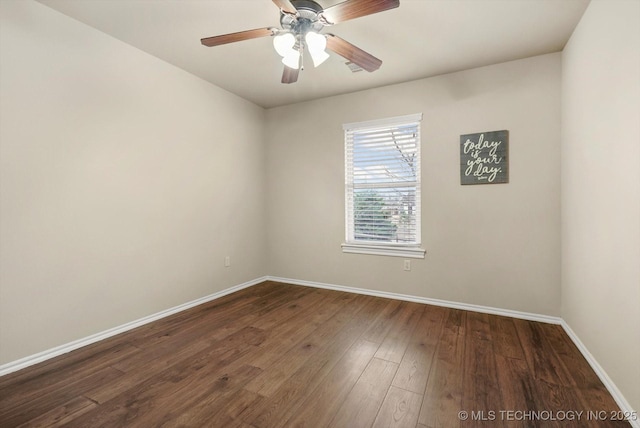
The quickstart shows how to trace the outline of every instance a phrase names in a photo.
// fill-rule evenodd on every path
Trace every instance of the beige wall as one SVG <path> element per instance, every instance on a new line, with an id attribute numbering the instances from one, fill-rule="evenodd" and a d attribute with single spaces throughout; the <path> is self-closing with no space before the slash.
<path id="1" fill-rule="evenodd" d="M 563 53 L 562 164 L 562 316 L 615 383 L 635 410 L 640 409 L 640 28 L 640 1 L 592 1 Z"/>
<path id="2" fill-rule="evenodd" d="M 560 315 L 560 189 L 559 178 L 561 54 L 551 54 L 452 74 L 267 110 L 268 244 L 270 274 L 281 277 L 371 289 L 556 316 Z M 344 141 L 342 123 L 423 112 L 422 131 L 422 240 L 427 253 L 425 260 L 412 260 L 412 271 L 403 272 L 403 258 L 365 255 L 343 254 L 340 245 L 344 240 Z M 463 134 L 506 129 L 510 132 L 510 184 L 461 186 L 459 174 L 459 135 Z"/>
<path id="3" fill-rule="evenodd" d="M 0 26 L 0 163 L 0 365 L 87 336 L 265 275 L 263 227 L 263 138 L 264 110 L 170 65 L 39 4 L 28 1 L 1 1 Z M 232 256 L 232 267 L 224 268 L 224 256 Z"/>

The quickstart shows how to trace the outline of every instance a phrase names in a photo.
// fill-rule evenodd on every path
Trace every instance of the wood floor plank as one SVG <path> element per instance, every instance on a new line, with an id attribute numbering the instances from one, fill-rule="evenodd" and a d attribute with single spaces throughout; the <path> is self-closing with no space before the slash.
<path id="1" fill-rule="evenodd" d="M 110 367 L 107 367 L 97 371 L 92 371 L 85 376 L 70 378 L 68 382 L 59 385 L 54 389 L 48 389 L 39 394 L 36 389 L 28 401 L 20 402 L 11 407 L 4 409 L 0 417 L 1 426 L 5 427 L 18 426 L 38 418 L 42 415 L 53 411 L 57 408 L 82 395 L 83 392 L 96 386 L 107 382 L 122 375 L 122 373 Z"/>
<path id="2" fill-rule="evenodd" d="M 396 375 L 393 381 L 393 385 L 400 388 L 420 394 L 424 394 L 429 374 L 442 329 L 443 321 L 446 311 L 443 307 L 430 306 L 425 309 L 410 339 L 410 342 L 400 364 Z"/>
<path id="3" fill-rule="evenodd" d="M 318 385 L 362 334 L 370 324 L 371 320 L 368 314 L 371 309 L 378 308 L 378 312 L 389 303 L 379 298 L 364 298 L 347 307 L 347 315 L 341 324 L 342 326 L 326 345 L 312 356 L 276 390 L 274 394 L 243 416 L 244 421 L 258 428 L 264 428 L 276 426 L 289 419 L 296 411 L 302 402 Z"/>
<path id="4" fill-rule="evenodd" d="M 535 384 L 537 392 L 537 401 L 543 405 L 538 408 L 555 414 L 555 412 L 568 410 L 577 411 L 582 410 L 580 400 L 574 394 L 570 392 L 572 388 L 568 388 L 556 383 L 549 383 L 541 378 Z M 544 424 L 552 428 L 556 427 L 561 428 L 595 427 L 606 426 L 599 423 L 593 426 L 592 421 L 578 420 L 547 420 Z"/>
<path id="5" fill-rule="evenodd" d="M 314 428 L 327 426 L 331 421 L 334 415 L 341 406 L 344 400 L 360 377 L 378 349 L 378 344 L 361 339 L 354 343 L 351 347 L 311 393 L 301 404 L 298 411 L 280 426 L 289 426 Z"/>
<path id="6" fill-rule="evenodd" d="M 496 360 L 493 350 L 489 319 L 487 314 L 469 312 L 466 319 L 467 323 L 465 341 L 462 409 L 470 413 L 475 412 L 479 415 L 478 420 L 469 419 L 464 426 L 481 426 L 486 422 L 482 420 L 492 418 L 491 414 L 505 408 L 502 402 L 499 388 L 497 383 Z M 503 426 L 502 418 L 496 418 L 491 421 L 492 426 L 499 427 Z"/>
<path id="7" fill-rule="evenodd" d="M 175 406 L 208 392 L 207 385 L 218 383 L 223 371 L 231 364 L 236 363 L 256 349 L 255 345 L 264 336 L 263 332 L 253 328 L 249 328 L 213 345 L 181 364 L 177 364 L 150 379 L 139 384 L 114 398 L 103 403 L 96 409 L 81 416 L 72 425 L 85 426 L 99 426 L 104 424 L 114 426 L 132 426 L 138 424 L 142 426 L 151 426 L 148 421 L 158 419 Z M 204 384 L 204 389 L 197 389 Z"/>
<path id="8" fill-rule="evenodd" d="M 343 311 L 339 313 L 328 312 L 329 319 L 319 325 L 312 323 L 306 323 L 310 330 L 298 328 L 299 332 L 308 333 L 293 346 L 284 350 L 279 346 L 269 348 L 263 347 L 261 355 L 258 359 L 258 365 L 265 368 L 264 372 L 249 383 L 244 389 L 258 393 L 264 396 L 271 396 L 312 357 L 332 347 L 332 338 L 337 330 L 352 319 L 353 314 L 347 311 Z M 271 364 L 264 364 L 267 356 Z M 282 342 L 275 342 L 277 346 Z"/>
<path id="9" fill-rule="evenodd" d="M 502 408 L 491 409 L 497 412 L 502 410 L 507 411 L 513 411 L 532 412 L 539 408 L 539 403 L 535 381 L 530 375 L 529 369 L 525 360 L 496 354 L 497 383 L 500 390 L 502 401 Z M 531 427 L 533 423 L 514 419 L 507 421 L 509 427 Z M 505 419 L 504 414 L 500 414 L 501 419 Z"/>
<path id="10" fill-rule="evenodd" d="M 614 400 L 562 328 L 552 325 L 375 297 L 267 281 L 181 312 L 0 378 L 0 427 L 9 428 L 18 426 L 119 427 L 154 427 L 223 426 L 227 428 L 268 428 L 288 426 L 339 427 L 405 426 L 420 428 L 488 426 L 523 427 L 630 427 L 627 422 L 606 420 L 552 421 L 515 420 L 477 421 L 478 410 L 509 410 L 533 413 L 565 410 L 607 412 L 618 410 Z M 457 414 L 462 410 L 477 414 L 462 424 Z"/>
<path id="11" fill-rule="evenodd" d="M 391 328 L 392 324 L 391 320 L 395 319 L 409 303 L 390 299 L 380 313 L 376 314 L 372 314 L 375 318 L 376 321 L 371 324 L 363 336 L 365 340 L 376 343 L 382 343 Z"/>
<path id="12" fill-rule="evenodd" d="M 253 365 L 265 369 L 278 361 L 282 359 L 283 355 L 287 354 L 295 347 L 300 345 L 312 332 L 320 327 L 330 319 L 341 309 L 348 305 L 352 299 L 345 299 L 342 293 L 337 293 L 320 293 L 312 295 L 316 299 L 312 311 L 308 308 L 298 313 L 293 317 L 287 319 L 287 321 L 273 327 L 269 332 L 268 341 L 260 345 L 261 349 L 260 355 L 253 361 Z"/>
<path id="13" fill-rule="evenodd" d="M 148 413 L 135 421 L 137 426 L 165 426 L 177 423 L 182 426 L 191 427 L 207 426 L 212 423 L 211 415 L 221 412 L 226 402 L 225 398 L 248 382 L 251 378 L 260 373 L 261 369 L 245 364 L 232 364 L 217 372 L 214 382 L 197 375 L 188 381 L 188 389 L 181 389 L 185 392 L 182 397 L 177 397 L 173 394 L 167 394 L 162 401 L 157 403 L 162 410 Z"/>
<path id="14" fill-rule="evenodd" d="M 64 355 L 45 365 L 37 365 L 32 369 L 24 370 L 17 376 L 12 378 L 14 383 L 7 382 L 0 389 L 0 416 L 8 408 L 13 406 L 18 402 L 30 401 L 35 396 L 45 394 L 50 391 L 55 391 L 71 381 L 88 376 L 134 354 L 139 353 L 140 349 L 125 343 L 116 343 L 106 348 L 89 346 Z M 11 394 L 4 393 L 7 389 L 11 389 Z"/>
<path id="15" fill-rule="evenodd" d="M 322 293 L 322 290 L 307 289 L 305 293 L 299 293 L 295 299 L 287 298 L 285 304 L 281 305 L 274 309 L 262 314 L 254 321 L 253 326 L 268 331 L 282 324 L 287 324 L 287 320 L 305 312 L 309 308 L 327 298 L 327 293 Z"/>
<path id="16" fill-rule="evenodd" d="M 188 359 L 194 357 L 212 345 L 206 341 L 197 341 L 177 349 L 177 351 L 171 346 L 166 346 L 159 348 L 152 348 L 156 352 L 150 353 L 143 353 L 145 361 L 140 361 L 137 355 L 131 359 L 131 364 L 117 364 L 118 370 L 122 371 L 123 375 L 85 391 L 84 395 L 97 403 L 102 404 L 155 377 L 159 374 Z"/>
<path id="17" fill-rule="evenodd" d="M 265 398 L 258 394 L 242 389 L 237 389 L 226 394 L 218 399 L 216 403 L 217 411 L 209 408 L 203 408 L 199 406 L 189 413 L 201 414 L 199 419 L 206 422 L 199 425 L 201 426 L 211 425 L 209 421 L 214 421 L 217 425 L 222 427 L 235 426 L 250 426 L 242 421 L 242 414 L 252 407 L 257 405 Z"/>
<path id="18" fill-rule="evenodd" d="M 500 355 L 504 357 L 513 358 L 524 360 L 525 356 L 514 324 L 513 319 L 501 316 L 491 316 L 489 319 L 493 350 L 496 355 Z"/>
<path id="19" fill-rule="evenodd" d="M 530 376 L 524 352 L 514 324 L 513 319 L 500 316 L 490 316 L 489 320 L 493 350 L 496 361 L 496 374 L 502 402 L 502 408 L 493 409 L 496 413 L 496 417 L 509 426 L 514 428 L 535 426 L 531 421 L 516 420 L 515 418 L 508 419 L 505 413 L 499 411 L 521 411 L 527 414 L 536 410 L 536 393 L 535 382 Z"/>
<path id="20" fill-rule="evenodd" d="M 442 331 L 427 383 L 418 422 L 430 428 L 445 427 L 460 427 L 458 413 L 462 408 L 464 356 L 466 312 L 454 309 L 448 309 L 443 325 Z"/>
<path id="21" fill-rule="evenodd" d="M 398 364 L 388 361 L 376 358 L 372 358 L 370 362 L 342 404 L 329 426 L 335 428 L 349 427 L 354 428 L 366 428 L 371 427 L 375 419 L 398 368 Z"/>
<path id="22" fill-rule="evenodd" d="M 77 417 L 89 411 L 97 406 L 98 404 L 84 397 L 81 396 L 73 398 L 67 402 L 19 426 L 25 428 L 56 427 L 61 426 L 71 421 Z"/>
<path id="23" fill-rule="evenodd" d="M 389 331 L 383 340 L 376 354 L 376 358 L 383 359 L 400 364 L 410 340 L 410 338 L 424 310 L 424 305 L 410 302 L 407 302 L 402 312 L 397 315 L 394 320 Z"/>
<path id="24" fill-rule="evenodd" d="M 545 332 L 541 323 L 515 319 L 514 324 L 523 348 L 524 354 L 530 370 L 532 370 L 535 378 L 553 384 L 564 386 L 575 386 L 575 382 L 564 366 L 560 361 L 545 337 Z"/>
<path id="25" fill-rule="evenodd" d="M 395 387 L 391 386 L 388 393 L 374 422 L 373 428 L 412 428 L 416 426 L 423 398 L 422 394 L 418 394 Z"/>

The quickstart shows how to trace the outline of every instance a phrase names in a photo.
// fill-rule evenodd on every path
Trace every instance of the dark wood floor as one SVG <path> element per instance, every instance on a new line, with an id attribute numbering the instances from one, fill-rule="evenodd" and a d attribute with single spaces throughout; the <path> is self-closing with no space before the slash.
<path id="1" fill-rule="evenodd" d="M 610 420 L 618 408 L 610 395 L 560 326 L 413 303 L 270 282 L 266 282 L 20 371 L 0 378 L 0 426 L 159 427 L 341 427 L 470 427 L 475 426 L 536 427 L 601 427 L 630 425 Z M 468 420 L 461 420 L 461 411 L 467 412 Z"/>

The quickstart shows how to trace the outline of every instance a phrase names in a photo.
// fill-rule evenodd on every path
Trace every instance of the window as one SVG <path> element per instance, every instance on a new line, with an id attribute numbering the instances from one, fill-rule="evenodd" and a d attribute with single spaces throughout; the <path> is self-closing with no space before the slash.
<path id="1" fill-rule="evenodd" d="M 423 258 L 425 251 L 420 248 L 420 126 L 422 114 L 411 115 L 366 122 L 345 124 L 346 241 L 342 246 L 344 252 L 349 252 L 406 257 Z"/>

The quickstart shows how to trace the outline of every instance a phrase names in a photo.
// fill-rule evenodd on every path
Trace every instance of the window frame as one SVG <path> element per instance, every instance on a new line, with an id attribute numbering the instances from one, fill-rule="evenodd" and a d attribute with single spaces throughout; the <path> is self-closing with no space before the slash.
<path id="1" fill-rule="evenodd" d="M 343 253 L 351 253 L 412 258 L 425 258 L 425 251 L 421 246 L 421 144 L 421 127 L 422 113 L 400 116 L 360 122 L 347 123 L 343 125 L 345 143 L 344 147 L 345 155 L 345 242 L 341 245 Z M 412 125 L 417 124 L 417 152 L 418 166 L 415 183 L 416 206 L 415 219 L 415 242 L 406 243 L 378 241 L 357 240 L 354 236 L 350 236 L 355 229 L 354 216 L 350 216 L 350 209 L 355 203 L 353 196 L 358 185 L 354 183 L 353 164 L 350 160 L 349 151 L 353 149 L 353 145 L 351 137 L 354 133 L 370 131 L 376 129 L 401 125 Z M 397 187 L 415 187 L 413 186 L 402 186 L 400 180 Z M 388 187 L 393 181 L 383 184 Z"/>

